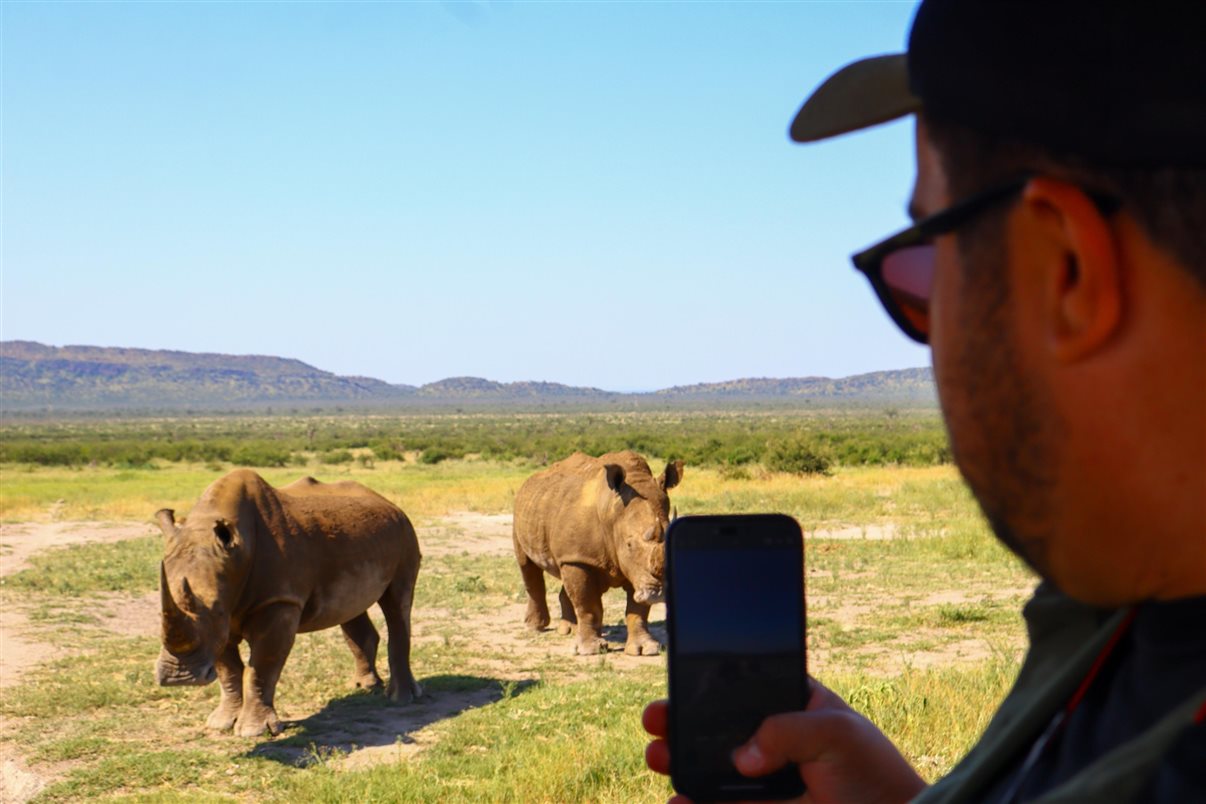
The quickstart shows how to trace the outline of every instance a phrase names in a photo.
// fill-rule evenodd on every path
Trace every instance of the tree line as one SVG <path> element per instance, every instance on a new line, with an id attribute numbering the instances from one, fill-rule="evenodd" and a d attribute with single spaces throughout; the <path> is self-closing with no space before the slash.
<path id="1" fill-rule="evenodd" d="M 87 466 L 152 467 L 158 462 L 217 462 L 256 467 L 302 466 L 314 460 L 331 464 L 415 459 L 427 464 L 473 456 L 489 460 L 547 464 L 578 450 L 593 454 L 632 448 L 652 459 L 682 459 L 690 465 L 719 467 L 739 475 L 743 467 L 761 465 L 776 472 L 824 473 L 836 466 L 895 465 L 925 466 L 951 462 L 948 440 L 936 411 L 880 411 L 792 412 L 733 412 L 586 414 L 465 414 L 461 415 L 198 418 L 24 423 L 0 425 L 0 462 L 49 466 Z"/>

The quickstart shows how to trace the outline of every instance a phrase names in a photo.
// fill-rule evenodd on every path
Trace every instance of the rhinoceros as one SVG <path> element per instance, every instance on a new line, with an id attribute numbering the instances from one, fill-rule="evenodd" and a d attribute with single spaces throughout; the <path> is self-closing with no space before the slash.
<path id="1" fill-rule="evenodd" d="M 412 600 L 421 558 L 416 533 L 404 512 L 384 498 L 354 481 L 326 484 L 307 477 L 277 490 L 251 470 L 239 469 L 217 480 L 205 490 L 183 523 L 178 525 L 171 509 L 161 509 L 155 516 L 166 538 L 160 581 L 162 612 L 162 649 L 155 668 L 160 685 L 205 685 L 217 679 L 221 687 L 220 703 L 207 719 L 207 727 L 249 737 L 279 733 L 283 727 L 274 709 L 274 690 L 297 633 L 340 626 L 355 660 L 354 684 L 371 690 L 383 686 L 375 667 L 379 636 L 366 610 L 375 602 L 381 607 L 389 632 L 389 700 L 410 701 L 423 694 L 409 666 Z M 246 671 L 238 648 L 243 639 L 250 644 Z"/>
<path id="2" fill-rule="evenodd" d="M 610 588 L 622 587 L 627 593 L 625 654 L 634 655 L 658 655 L 662 645 L 648 632 L 649 605 L 661 601 L 664 570 L 664 534 L 671 518 L 667 491 L 677 485 L 683 475 L 683 461 L 670 462 L 656 479 L 645 460 L 631 450 L 594 457 L 579 452 L 528 478 L 516 494 L 512 534 L 515 553 L 529 598 L 524 622 L 533 630 L 542 630 L 550 624 L 544 572 L 561 579 L 559 634 L 570 634 L 577 625 L 576 652 L 587 656 L 607 649 L 600 632 L 603 617 L 602 594 Z"/>

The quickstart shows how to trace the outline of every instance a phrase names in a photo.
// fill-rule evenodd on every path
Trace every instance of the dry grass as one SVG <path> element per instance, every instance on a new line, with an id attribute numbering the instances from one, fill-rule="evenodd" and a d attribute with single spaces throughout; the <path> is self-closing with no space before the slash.
<path id="1" fill-rule="evenodd" d="M 258 741 L 206 734 L 201 725 L 217 691 L 157 688 L 149 671 L 158 648 L 153 620 L 145 634 L 115 633 L 97 619 L 97 600 L 143 602 L 154 595 L 158 547 L 155 539 L 44 554 L 0 591 L 0 605 L 24 607 L 33 621 L 79 655 L 34 672 L 20 686 L 6 690 L 0 709 L 35 770 L 58 778 L 45 799 L 396 801 L 665 801 L 668 784 L 643 769 L 639 712 L 645 701 L 665 694 L 663 660 L 574 658 L 556 633 L 529 634 L 521 628 L 523 592 L 513 560 L 502 553 L 465 554 L 451 530 L 425 560 L 417 592 L 414 666 L 419 679 L 446 701 L 460 695 L 477 702 L 463 711 L 428 710 L 425 721 L 405 726 L 379 698 L 348 692 L 349 658 L 337 631 L 301 635 L 283 675 L 278 700 L 297 725 L 278 740 Z M 942 774 L 966 750 L 1012 681 L 1024 635 L 1017 611 L 1030 577 L 992 538 L 951 467 L 841 469 L 829 477 L 804 478 L 755 472 L 746 480 L 690 467 L 674 498 L 680 512 L 781 510 L 796 515 L 811 534 L 807 554 L 811 669 L 880 724 L 929 779 Z M 204 486 L 230 468 L 172 464 L 155 470 L 1 468 L 0 515 L 5 519 L 148 519 L 155 509 L 172 506 L 184 515 Z M 531 465 L 465 460 L 429 466 L 402 462 L 264 470 L 269 481 L 280 485 L 308 472 L 323 480 L 358 479 L 396 501 L 420 523 L 457 511 L 505 514 Z M 343 761 L 357 740 L 347 736 L 350 722 L 389 724 L 389 737 L 374 736 L 377 760 L 365 766 Z M 816 531 L 892 524 L 898 537 L 889 541 L 822 539 Z M 622 595 L 608 596 L 608 622 L 622 617 Z"/>
<path id="2" fill-rule="evenodd" d="M 683 484 L 671 496 L 680 513 L 776 510 L 795 515 L 806 531 L 890 523 L 922 534 L 980 517 L 953 467 L 863 467 L 837 469 L 831 476 L 803 477 L 757 470 L 747 479 L 728 479 L 718 470 L 688 466 Z M 205 487 L 233 467 L 196 464 L 166 464 L 154 469 L 82 468 L 36 468 L 14 465 L 0 466 L 0 521 L 92 520 L 97 521 L 131 520 L 148 522 L 156 509 L 167 507 L 184 516 Z M 437 517 L 452 511 L 509 513 L 519 484 L 540 467 L 527 464 L 465 460 L 426 465 L 410 462 L 379 462 L 371 469 L 355 464 L 333 467 L 312 462 L 308 466 L 257 470 L 273 485 L 284 485 L 307 473 L 323 481 L 354 479 L 387 496 L 414 518 Z"/>

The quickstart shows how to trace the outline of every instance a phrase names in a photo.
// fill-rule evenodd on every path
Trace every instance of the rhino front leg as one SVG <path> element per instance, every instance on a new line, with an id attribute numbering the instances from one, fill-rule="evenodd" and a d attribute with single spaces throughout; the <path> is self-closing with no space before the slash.
<path id="1" fill-rule="evenodd" d="M 580 565 L 569 564 L 561 566 L 561 571 L 564 589 L 572 605 L 577 618 L 577 629 L 576 652 L 581 655 L 593 655 L 607 650 L 607 644 L 601 635 L 603 615 L 602 596 L 607 587 L 598 580 L 596 570 Z"/>
<path id="2" fill-rule="evenodd" d="M 283 726 L 274 709 L 274 694 L 279 677 L 295 639 L 300 618 L 300 608 L 289 604 L 276 604 L 257 612 L 245 630 L 250 647 L 249 667 L 244 677 L 243 705 L 235 729 L 237 735 L 243 737 L 257 737 L 267 731 L 272 735 L 280 734 Z"/>
<path id="3" fill-rule="evenodd" d="M 558 633 L 562 636 L 572 634 L 577 624 L 577 620 L 572 603 L 563 584 L 559 593 L 559 600 L 561 611 L 561 618 L 557 628 Z"/>
<path id="4" fill-rule="evenodd" d="M 660 653 L 662 646 L 648 631 L 648 618 L 651 607 L 647 604 L 642 604 L 635 601 L 633 588 L 626 586 L 625 590 L 627 595 L 626 614 L 627 637 L 624 652 L 629 655 L 636 656 L 644 655 L 655 656 Z"/>
<path id="5" fill-rule="evenodd" d="M 412 630 L 411 625 L 414 579 L 396 580 L 388 587 L 379 604 L 385 617 L 388 630 L 388 652 L 390 671 L 390 679 L 385 695 L 392 701 L 406 703 L 419 700 L 425 694 L 412 673 L 409 660 Z"/>
<path id="6" fill-rule="evenodd" d="M 548 627 L 550 618 L 546 597 L 546 588 L 543 570 L 527 556 L 519 552 L 517 547 L 517 554 L 520 570 L 528 597 L 528 602 L 525 617 L 525 624 L 532 630 L 541 631 Z"/>
<path id="7" fill-rule="evenodd" d="M 208 729 L 219 731 L 228 731 L 232 729 L 239 715 L 243 705 L 243 685 L 244 665 L 238 650 L 239 638 L 233 638 L 215 660 L 215 665 L 221 692 L 220 703 L 207 718 L 206 725 Z"/>
<path id="8" fill-rule="evenodd" d="M 356 687 L 373 690 L 381 688 L 384 684 L 377 672 L 375 664 L 380 637 L 366 611 L 341 625 L 345 640 L 354 657 L 356 667 L 353 681 Z"/>

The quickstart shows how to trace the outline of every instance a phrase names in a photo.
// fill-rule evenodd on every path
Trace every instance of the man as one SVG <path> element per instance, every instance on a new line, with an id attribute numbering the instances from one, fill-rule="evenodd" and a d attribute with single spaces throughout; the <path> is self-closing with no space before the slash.
<path id="1" fill-rule="evenodd" d="M 807 801 L 1206 801 L 1206 4 L 1069 0 L 1041 4 L 924 0 L 914 22 L 907 55 L 862 60 L 834 74 L 803 106 L 790 129 L 793 139 L 806 143 L 915 113 L 917 176 L 909 211 L 918 224 L 853 258 L 892 317 L 911 338 L 931 344 L 935 377 L 955 460 L 999 538 L 1036 570 L 1043 580 L 1024 610 L 1031 644 L 1017 681 L 977 745 L 952 772 L 929 789 L 880 730 L 815 681 L 808 711 L 771 717 L 733 757 L 738 770 L 752 777 L 795 762 L 808 786 Z M 665 703 L 646 710 L 649 767 L 666 773 Z"/>

